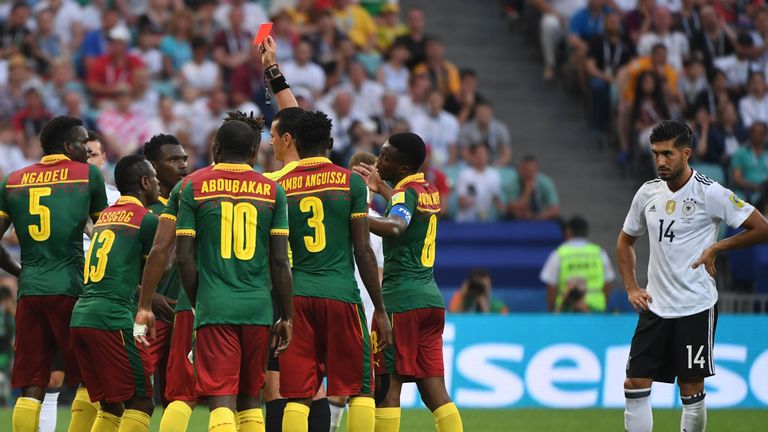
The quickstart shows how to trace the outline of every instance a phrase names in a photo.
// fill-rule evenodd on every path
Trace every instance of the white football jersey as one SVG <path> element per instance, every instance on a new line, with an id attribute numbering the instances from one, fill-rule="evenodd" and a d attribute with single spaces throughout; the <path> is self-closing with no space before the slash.
<path id="1" fill-rule="evenodd" d="M 636 193 L 623 226 L 623 232 L 636 238 L 648 232 L 650 247 L 647 293 L 653 298 L 649 310 L 662 317 L 671 318 L 692 315 L 712 307 L 716 302 L 718 297 L 714 279 L 706 271 L 703 265 L 693 270 L 692 265 L 701 255 L 705 248 L 716 242 L 720 223 L 724 222 L 734 228 L 740 227 L 752 212 L 754 208 L 740 199 L 730 190 L 694 171 L 688 182 L 676 192 L 672 192 L 665 181 L 658 179 L 647 182 Z"/>
<path id="2" fill-rule="evenodd" d="M 355 278 L 359 289 L 367 320 L 369 330 L 371 329 L 373 317 L 374 306 L 360 275 L 359 270 L 355 262 Z M 371 247 L 375 255 L 378 268 L 383 268 L 384 259 L 382 238 L 372 233 L 370 233 L 370 239 Z M 381 215 L 374 210 L 369 208 L 368 214 L 371 216 L 380 217 Z"/>

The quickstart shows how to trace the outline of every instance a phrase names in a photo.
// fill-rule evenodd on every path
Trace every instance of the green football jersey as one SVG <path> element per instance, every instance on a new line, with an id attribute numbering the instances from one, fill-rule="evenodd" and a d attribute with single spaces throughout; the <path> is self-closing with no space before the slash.
<path id="1" fill-rule="evenodd" d="M 158 217 L 145 208 L 139 200 L 130 196 L 122 196 L 115 204 L 104 211 L 95 225 L 92 241 L 85 264 L 84 277 L 85 287 L 73 310 L 70 327 L 85 327 L 112 330 L 132 328 L 136 309 L 136 293 L 141 277 L 143 261 L 150 251 L 158 222 Z"/>
<path id="2" fill-rule="evenodd" d="M 0 217 L 8 219 L 13 223 L 20 243 L 22 268 L 19 280 L 19 297 L 34 295 L 58 295 L 79 296 L 83 288 L 83 232 L 89 216 L 97 217 L 107 206 L 107 200 L 104 180 L 97 167 L 87 164 L 73 161 L 61 154 L 44 156 L 40 162 L 9 174 L 0 185 Z"/>
<path id="3" fill-rule="evenodd" d="M 156 293 L 174 300 L 178 300 L 180 291 L 182 291 L 180 278 L 178 273 L 177 266 L 172 265 L 165 273 L 159 282 L 156 291 Z M 158 196 L 159 202 L 149 206 L 149 210 L 155 215 L 160 216 L 163 212 L 169 199 Z"/>
<path id="4" fill-rule="evenodd" d="M 362 177 L 336 165 L 326 158 L 316 157 L 301 160 L 293 169 L 283 175 L 279 181 L 285 190 L 288 202 L 288 217 L 290 228 L 290 242 L 293 264 L 292 268 L 294 288 L 294 295 L 326 298 L 359 304 L 361 300 L 355 277 L 353 248 L 350 230 L 350 219 L 368 216 L 368 190 Z"/>
<path id="5" fill-rule="evenodd" d="M 269 268 L 270 235 L 288 235 L 288 225 L 285 192 L 278 184 L 255 172 L 246 164 L 220 163 L 203 173 L 189 177 L 182 187 L 177 218 L 177 236 L 195 236 L 195 257 L 197 265 L 198 279 L 196 310 L 196 328 L 213 324 L 272 325 L 272 309 Z"/>
<path id="6" fill-rule="evenodd" d="M 423 174 L 419 173 L 405 178 L 396 187 L 386 209 L 385 215 L 389 215 L 393 206 L 403 205 L 412 216 L 411 220 L 406 231 L 398 237 L 383 237 L 383 245 L 385 258 L 382 291 L 387 312 L 402 312 L 415 309 L 431 307 L 445 308 L 444 301 L 434 279 L 433 272 L 438 215 L 441 209 L 439 191 L 425 180 Z"/>

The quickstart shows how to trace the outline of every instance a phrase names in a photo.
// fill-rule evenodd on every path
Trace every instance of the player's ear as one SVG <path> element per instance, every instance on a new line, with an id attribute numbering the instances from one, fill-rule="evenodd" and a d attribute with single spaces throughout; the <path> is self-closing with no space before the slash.
<path id="1" fill-rule="evenodd" d="M 333 147 L 334 141 L 332 136 L 329 140 L 329 144 L 327 150 L 330 151 L 334 148 Z"/>

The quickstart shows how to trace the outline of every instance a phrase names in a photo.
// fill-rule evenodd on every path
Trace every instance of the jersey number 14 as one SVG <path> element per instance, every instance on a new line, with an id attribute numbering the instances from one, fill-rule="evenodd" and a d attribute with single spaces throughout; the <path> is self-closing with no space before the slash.
<path id="1" fill-rule="evenodd" d="M 659 226 L 658 241 L 661 242 L 666 238 L 668 238 L 670 243 L 674 241 L 675 235 L 673 230 L 672 232 L 672 227 L 676 221 L 672 220 L 666 227 L 666 231 L 664 228 L 664 220 L 660 218 L 659 222 Z"/>

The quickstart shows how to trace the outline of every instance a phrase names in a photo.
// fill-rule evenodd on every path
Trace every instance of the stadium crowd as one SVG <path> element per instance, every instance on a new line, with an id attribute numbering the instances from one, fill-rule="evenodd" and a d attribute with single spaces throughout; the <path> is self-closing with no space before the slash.
<path id="1" fill-rule="evenodd" d="M 536 0 L 527 4 L 526 23 L 535 23 L 544 61 L 543 77 L 547 80 L 560 78 L 575 85 L 588 99 L 590 127 L 599 139 L 615 144 L 618 149 L 618 162 L 647 174 L 651 165 L 649 136 L 652 126 L 664 119 L 678 119 L 687 121 L 695 135 L 694 168 L 715 180 L 730 186 L 745 199 L 765 209 L 768 160 L 764 151 L 768 118 L 768 88 L 765 83 L 768 59 L 768 9 L 763 2 L 741 2 L 725 0 Z M 518 3 L 506 2 L 510 16 L 520 16 Z"/>

